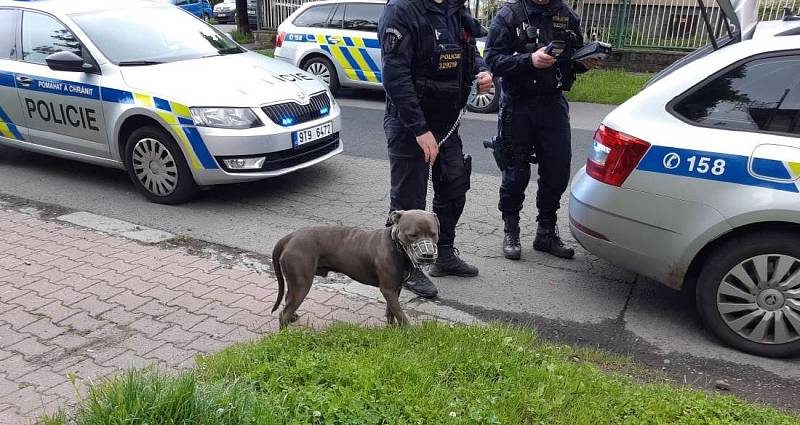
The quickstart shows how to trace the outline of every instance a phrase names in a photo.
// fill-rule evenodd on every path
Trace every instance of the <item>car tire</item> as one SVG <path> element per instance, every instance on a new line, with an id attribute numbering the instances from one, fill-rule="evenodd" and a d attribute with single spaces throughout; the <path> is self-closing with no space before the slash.
<path id="1" fill-rule="evenodd" d="M 702 323 L 713 333 L 724 342 L 744 352 L 765 357 L 786 357 L 800 355 L 800 300 L 791 291 L 793 282 L 792 277 L 800 273 L 800 235 L 787 232 L 768 231 L 748 234 L 728 241 L 717 248 L 707 259 L 698 279 L 696 291 L 696 304 Z"/>
<path id="2" fill-rule="evenodd" d="M 207 23 L 210 21 L 210 16 L 204 13 L 202 15 L 202 20 Z"/>
<path id="3" fill-rule="evenodd" d="M 470 100 L 467 105 L 469 111 L 479 113 L 493 113 L 498 112 L 501 92 L 499 81 L 499 79 L 495 78 L 489 92 L 487 94 L 470 96 Z"/>
<path id="4" fill-rule="evenodd" d="M 336 94 L 340 87 L 340 83 L 336 69 L 332 62 L 325 57 L 317 56 L 306 61 L 303 65 L 303 69 L 323 80 L 328 86 L 332 94 Z"/>
<path id="5" fill-rule="evenodd" d="M 133 131 L 128 138 L 125 151 L 125 164 L 131 179 L 139 191 L 152 202 L 171 205 L 183 203 L 193 198 L 199 190 L 183 153 L 171 135 L 162 128 L 154 126 L 146 126 Z"/>

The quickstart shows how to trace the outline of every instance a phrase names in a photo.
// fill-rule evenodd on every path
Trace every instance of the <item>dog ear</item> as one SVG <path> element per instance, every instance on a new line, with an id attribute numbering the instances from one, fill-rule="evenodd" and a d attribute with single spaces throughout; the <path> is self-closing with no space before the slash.
<path id="1" fill-rule="evenodd" d="M 435 213 L 431 213 L 433 216 L 436 222 L 436 230 L 437 236 L 440 232 L 440 221 L 439 223 L 438 215 Z"/>
<path id="2" fill-rule="evenodd" d="M 390 214 L 390 222 L 393 224 L 398 224 L 401 217 L 404 213 L 406 211 L 399 210 L 395 210 L 397 211 L 392 211 Z"/>

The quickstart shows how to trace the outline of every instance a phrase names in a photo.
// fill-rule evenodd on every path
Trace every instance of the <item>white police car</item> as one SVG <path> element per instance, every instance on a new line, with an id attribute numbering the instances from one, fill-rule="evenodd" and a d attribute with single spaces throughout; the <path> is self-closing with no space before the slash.
<path id="1" fill-rule="evenodd" d="M 746 352 L 767 356 L 800 355 L 800 18 L 791 15 L 780 21 L 757 23 L 757 1 L 719 1 L 719 7 L 729 20 L 720 22 L 721 32 L 712 45 L 695 52 L 654 78 L 647 88 L 608 115 L 595 135 L 589 159 L 572 183 L 569 211 L 573 235 L 588 251 L 677 289 L 687 287 L 696 291 L 697 306 L 703 323 L 723 341 Z"/>
<path id="2" fill-rule="evenodd" d="M 317 76 L 326 83 L 334 94 L 340 87 L 382 89 L 381 52 L 377 34 L 378 23 L 386 4 L 386 0 L 348 0 L 344 1 L 326 0 L 307 3 L 296 10 L 279 26 L 274 57 L 299 67 Z M 496 112 L 500 101 L 493 84 L 488 93 L 470 97 L 468 108 L 475 112 Z M 478 40 L 478 48 L 482 55 L 484 42 Z"/>
<path id="3" fill-rule="evenodd" d="M 227 36 L 175 6 L 151 1 L 66 0 L 18 1 L 0 0 L 0 146 L 9 146 L 127 170 L 138 189 L 154 203 L 179 203 L 190 199 L 200 186 L 249 181 L 285 174 L 323 161 L 343 151 L 339 140 L 340 110 L 325 86 L 314 77 L 290 65 L 241 48 Z"/>

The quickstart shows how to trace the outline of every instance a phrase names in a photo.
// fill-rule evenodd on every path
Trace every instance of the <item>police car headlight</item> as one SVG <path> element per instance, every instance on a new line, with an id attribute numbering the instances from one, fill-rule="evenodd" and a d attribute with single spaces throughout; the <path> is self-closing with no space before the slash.
<path id="1" fill-rule="evenodd" d="M 191 108 L 192 117 L 195 125 L 197 126 L 230 129 L 244 129 L 262 126 L 263 125 L 259 118 L 248 108 Z"/>

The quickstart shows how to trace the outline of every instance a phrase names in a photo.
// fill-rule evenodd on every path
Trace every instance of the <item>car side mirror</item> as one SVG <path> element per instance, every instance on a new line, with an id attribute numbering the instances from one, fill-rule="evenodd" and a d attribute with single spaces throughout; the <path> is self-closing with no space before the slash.
<path id="1" fill-rule="evenodd" d="M 79 72 L 89 72 L 94 70 L 94 66 L 85 62 L 84 59 L 73 52 L 67 51 L 59 51 L 61 52 L 54 53 L 46 57 L 45 60 L 49 68 L 56 71 Z"/>

